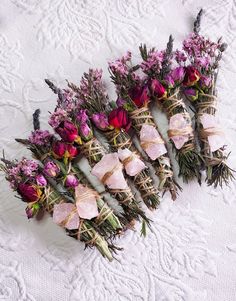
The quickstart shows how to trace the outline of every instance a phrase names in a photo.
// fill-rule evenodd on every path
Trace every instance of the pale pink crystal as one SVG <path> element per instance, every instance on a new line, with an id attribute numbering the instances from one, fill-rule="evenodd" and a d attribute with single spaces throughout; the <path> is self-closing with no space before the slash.
<path id="1" fill-rule="evenodd" d="M 184 117 L 182 114 L 179 113 L 174 115 L 170 118 L 169 125 L 169 130 L 182 130 L 191 125 Z M 174 144 L 177 149 L 181 149 L 185 143 L 189 140 L 190 134 L 188 134 L 184 135 L 174 136 L 170 138 L 174 143 Z"/>
<path id="2" fill-rule="evenodd" d="M 99 215 L 97 204 L 95 192 L 91 189 L 81 184 L 79 184 L 75 189 L 75 193 L 76 205 L 78 213 L 81 218 L 87 219 L 89 220 Z"/>
<path id="3" fill-rule="evenodd" d="M 112 172 L 112 174 L 105 182 L 105 183 L 109 188 L 114 189 L 127 189 L 128 187 L 122 171 L 123 167 L 123 166 L 119 160 L 118 155 L 117 153 L 110 153 L 112 154 L 107 154 L 103 156 L 101 160 L 94 166 L 91 172 L 94 176 L 98 177 L 98 179 L 102 180 L 102 179 L 106 173 L 111 172 Z"/>
<path id="4" fill-rule="evenodd" d="M 217 150 L 225 145 L 225 138 L 224 134 L 219 131 L 217 126 L 218 124 L 218 123 L 215 116 L 205 113 L 199 118 L 204 129 L 207 129 L 211 130 L 215 129 L 217 132 L 218 130 L 217 134 L 212 135 L 208 136 L 208 140 L 211 151 L 213 152 Z"/>
<path id="5" fill-rule="evenodd" d="M 80 221 L 79 217 L 76 211 L 74 211 L 76 208 L 76 206 L 74 204 L 70 203 L 60 203 L 62 204 L 58 204 L 54 205 L 53 214 L 53 220 L 55 223 L 60 225 L 63 222 L 68 218 L 68 220 L 65 225 L 65 229 L 66 228 L 69 230 L 78 229 Z M 71 214 L 72 210 L 74 213 Z"/>
<path id="6" fill-rule="evenodd" d="M 133 154 L 132 153 L 129 149 L 125 148 L 127 149 L 119 149 L 118 152 L 118 156 L 121 161 L 123 161 L 128 158 L 130 157 L 133 159 L 125 165 L 125 169 L 127 174 L 131 176 L 134 176 L 141 172 L 142 170 L 146 168 L 145 164 L 144 163 L 137 155 Z"/>
<path id="7" fill-rule="evenodd" d="M 167 153 L 167 151 L 164 142 L 160 136 L 160 135 L 155 127 L 151 125 L 145 124 L 143 124 L 140 133 L 140 141 L 141 145 L 146 143 L 150 143 L 149 144 L 146 148 L 145 146 L 144 149 L 148 156 L 153 160 L 155 160 L 161 156 Z"/>

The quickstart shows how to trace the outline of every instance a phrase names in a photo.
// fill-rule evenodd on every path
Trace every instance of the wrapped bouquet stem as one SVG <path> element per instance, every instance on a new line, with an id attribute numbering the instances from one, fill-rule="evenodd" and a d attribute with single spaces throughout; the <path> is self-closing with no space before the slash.
<path id="1" fill-rule="evenodd" d="M 130 178 L 132 178 L 136 187 L 139 191 L 143 200 L 148 207 L 153 209 L 157 207 L 159 203 L 159 197 L 157 189 L 154 186 L 152 178 L 150 176 L 149 171 L 142 160 L 140 154 L 132 142 L 128 132 L 130 125 L 130 121 L 125 110 L 119 109 L 112 109 L 109 105 L 107 94 L 105 92 L 101 78 L 102 74 L 100 71 L 90 69 L 89 73 L 85 73 L 81 81 L 80 88 L 72 84 L 69 84 L 70 88 L 77 92 L 79 99 L 83 100 L 82 106 L 86 108 L 90 115 L 93 125 L 105 135 L 110 143 L 113 150 L 117 151 L 119 158 L 124 164 L 126 173 Z"/>
<path id="2" fill-rule="evenodd" d="M 187 182 L 195 178 L 201 183 L 201 169 L 202 159 L 199 153 L 195 142 L 192 125 L 191 118 L 179 92 L 179 88 L 184 78 L 184 70 L 185 69 L 173 66 L 173 38 L 170 36 L 167 48 L 163 51 L 157 51 L 154 47 L 148 51 L 145 45 L 140 45 L 140 52 L 143 60 L 140 67 L 146 75 L 145 82 L 150 96 L 152 100 L 157 100 L 159 104 L 168 117 L 169 125 L 168 135 L 176 152 L 176 158 L 179 164 L 179 175 L 182 176 L 184 181 Z"/>
<path id="3" fill-rule="evenodd" d="M 194 30 L 184 42 L 182 51 L 177 51 L 177 60 L 179 64 L 185 66 L 185 79 L 182 85 L 182 90 L 186 97 L 190 102 L 195 111 L 195 117 L 198 133 L 198 137 L 200 142 L 201 152 L 207 172 L 206 180 L 208 185 L 221 186 L 228 183 L 234 178 L 232 169 L 227 165 L 226 161 L 228 157 L 226 153 L 225 138 L 221 129 L 219 128 L 216 116 L 217 108 L 217 99 L 216 82 L 219 69 L 219 63 L 227 46 L 220 38 L 216 43 L 199 34 L 201 17 L 203 12 L 201 9 L 194 23 Z"/>
<path id="4" fill-rule="evenodd" d="M 112 251 L 104 237 L 101 236 L 94 228 L 89 220 L 79 218 L 75 205 L 64 199 L 58 191 L 54 187 L 50 185 L 40 169 L 39 165 L 35 161 L 29 160 L 23 158 L 21 161 L 8 161 L 2 158 L 3 164 L 0 165 L 1 170 L 5 173 L 6 179 L 10 183 L 11 188 L 18 193 L 22 200 L 27 203 L 26 212 L 28 218 L 32 218 L 38 214 L 39 210 L 48 211 L 53 217 L 53 219 L 57 224 L 66 229 L 68 235 L 84 242 L 88 246 L 92 247 L 94 246 L 98 249 L 100 253 L 110 261 L 113 259 Z"/>
<path id="5" fill-rule="evenodd" d="M 170 192 L 173 200 L 175 200 L 177 195 L 177 191 L 181 187 L 175 182 L 171 164 L 165 144 L 165 143 L 161 135 L 150 111 L 148 105 L 150 101 L 150 97 L 147 84 L 145 83 L 145 79 L 141 79 L 136 73 L 137 67 L 131 67 L 131 53 L 127 53 L 127 55 L 113 62 L 109 63 L 109 69 L 111 74 L 111 78 L 115 85 L 119 97 L 117 101 L 117 105 L 126 109 L 129 113 L 132 124 L 132 126 L 139 138 L 141 145 L 156 169 L 160 181 L 159 188 L 161 190 Z"/>
<path id="6" fill-rule="evenodd" d="M 143 222 L 143 230 L 145 223 L 150 224 L 150 222 L 145 213 L 140 207 L 125 178 L 123 172 L 123 166 L 119 160 L 117 153 L 107 154 L 107 152 L 103 145 L 94 137 L 92 128 L 86 110 L 80 108 L 79 104 L 77 104 L 75 100 L 73 107 L 68 108 L 68 99 L 62 96 L 58 93 L 59 89 L 56 89 L 57 93 L 60 97 L 56 110 L 51 114 L 49 123 L 60 136 L 64 142 L 73 143 L 87 158 L 92 168 L 91 173 L 97 177 L 105 186 L 109 193 L 119 202 L 123 209 L 125 217 L 132 223 L 136 219 L 142 218 Z M 108 163 L 110 156 L 113 158 L 113 165 Z M 51 87 L 55 87 L 52 83 L 47 80 L 47 82 Z M 55 91 L 56 87 L 52 89 Z"/>

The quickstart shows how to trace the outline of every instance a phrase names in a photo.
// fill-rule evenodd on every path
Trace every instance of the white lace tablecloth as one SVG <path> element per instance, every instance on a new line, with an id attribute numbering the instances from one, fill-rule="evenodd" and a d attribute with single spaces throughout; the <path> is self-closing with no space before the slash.
<path id="1" fill-rule="evenodd" d="M 40 222 L 28 221 L 24 212 L 25 205 L 16 199 L 1 174 L 0 183 L 0 300 L 25 301 L 88 301 L 137 301 L 236 301 L 236 187 L 235 182 L 223 190 L 196 184 L 183 185 L 183 191 L 177 201 L 173 203 L 168 195 L 163 198 L 160 209 L 150 215 L 153 221 L 153 231 L 148 233 L 147 238 L 141 238 L 138 232 L 129 232 L 117 242 L 125 249 L 116 256 L 118 260 L 108 264 L 96 251 L 89 250 L 83 251 L 83 245 L 66 236 L 61 228 L 55 225 L 49 217 Z M 0 149 L 4 149 L 8 158 L 19 158 L 28 153 L 13 141 L 15 137 L 26 137 L 32 128 L 32 112 L 40 106 L 42 112 L 42 127 L 47 126 L 47 112 L 53 109 L 56 98 L 46 86 L 43 79 L 48 78 L 63 86 L 66 78 L 76 83 L 89 67 L 101 67 L 105 69 L 105 76 L 110 92 L 114 93 L 112 85 L 108 83 L 109 78 L 106 61 L 117 57 L 129 49 L 136 53 L 139 43 L 144 42 L 151 46 L 164 47 L 170 33 L 174 36 L 178 48 L 181 41 L 190 30 L 192 22 L 200 7 L 206 9 L 202 24 L 202 32 L 215 38 L 223 35 L 229 46 L 223 60 L 218 82 L 219 98 L 219 118 L 227 137 L 228 149 L 233 151 L 229 160 L 232 167 L 236 168 L 236 11 L 236 3 L 232 0 L 204 0 L 197 1 L 187 0 L 12 0 L 0 0 Z"/>

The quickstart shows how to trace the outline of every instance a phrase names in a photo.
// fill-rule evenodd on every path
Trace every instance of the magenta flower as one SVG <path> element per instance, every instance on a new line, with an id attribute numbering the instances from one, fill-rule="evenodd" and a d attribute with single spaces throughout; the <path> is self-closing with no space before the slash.
<path id="1" fill-rule="evenodd" d="M 93 123 L 94 123 L 94 124 L 98 129 L 103 130 L 107 129 L 107 128 L 109 125 L 108 118 L 105 113 L 101 113 L 103 112 L 99 113 L 94 113 L 91 118 Z"/>
<path id="2" fill-rule="evenodd" d="M 46 186 L 47 185 L 47 181 L 45 177 L 41 174 L 38 174 L 36 177 L 36 182 L 38 186 Z"/>
<path id="3" fill-rule="evenodd" d="M 79 127 L 80 134 L 81 136 L 84 140 L 88 140 L 92 138 L 93 134 L 92 130 L 91 129 L 87 123 L 82 123 Z"/>
<path id="4" fill-rule="evenodd" d="M 199 82 L 200 89 L 201 87 L 203 90 L 208 89 L 212 86 L 212 81 L 211 77 L 203 75 L 201 75 Z"/>
<path id="5" fill-rule="evenodd" d="M 47 176 L 51 177 L 55 177 L 59 174 L 60 170 L 58 166 L 52 161 L 48 161 L 45 165 L 44 168 L 44 172 Z"/>
<path id="6" fill-rule="evenodd" d="M 56 111 L 51 114 L 50 117 L 49 122 L 48 120 L 49 125 L 55 129 L 56 128 L 65 120 L 66 120 L 67 116 L 67 112 L 64 109 L 58 108 L 57 107 Z"/>
<path id="7" fill-rule="evenodd" d="M 23 201 L 28 202 L 35 202 L 39 200 L 42 193 L 42 191 L 33 185 L 24 183 L 19 183 L 18 187 L 17 188 L 18 193 L 20 194 L 23 200 Z"/>
<path id="8" fill-rule="evenodd" d="M 79 123 L 86 123 L 88 120 L 87 110 L 83 109 L 80 109 L 76 117 L 76 121 Z"/>
<path id="9" fill-rule="evenodd" d="M 32 218 L 37 215 L 38 211 L 39 213 L 40 205 L 38 203 L 34 203 L 34 204 L 27 206 L 25 210 L 26 214 L 28 218 L 28 219 Z"/>
<path id="10" fill-rule="evenodd" d="M 72 143 L 77 141 L 80 142 L 80 138 L 78 134 L 78 130 L 76 126 L 70 121 L 64 121 L 60 123 L 60 125 L 56 128 L 55 129 L 56 133 L 58 133 L 64 142 Z"/>
<path id="11" fill-rule="evenodd" d="M 162 99 L 166 97 L 167 96 L 167 92 L 163 85 L 156 79 L 153 79 L 151 83 L 151 90 L 154 96 L 158 98 L 157 99 L 161 100 Z"/>
<path id="12" fill-rule="evenodd" d="M 167 75 L 164 79 L 163 83 L 169 88 L 173 88 L 175 85 L 175 83 L 173 79 L 170 75 Z"/>
<path id="13" fill-rule="evenodd" d="M 185 75 L 185 71 L 184 67 L 178 67 L 174 69 L 173 69 L 170 74 L 170 75 L 174 81 L 176 85 L 177 84 L 180 84 L 184 79 Z"/>
<path id="14" fill-rule="evenodd" d="M 150 99 L 149 96 L 148 90 L 148 86 L 142 86 L 144 87 L 137 86 L 129 92 L 129 95 L 132 100 L 139 109 L 141 107 L 148 103 Z"/>
<path id="15" fill-rule="evenodd" d="M 193 88 L 187 88 L 185 89 L 184 90 L 184 94 L 188 100 L 192 102 L 196 100 L 197 100 L 198 96 L 198 92 L 197 89 Z"/>
<path id="16" fill-rule="evenodd" d="M 79 182 L 76 176 L 71 174 L 70 174 L 66 176 L 65 185 L 67 187 L 72 188 L 76 188 L 74 187 L 78 186 Z"/>

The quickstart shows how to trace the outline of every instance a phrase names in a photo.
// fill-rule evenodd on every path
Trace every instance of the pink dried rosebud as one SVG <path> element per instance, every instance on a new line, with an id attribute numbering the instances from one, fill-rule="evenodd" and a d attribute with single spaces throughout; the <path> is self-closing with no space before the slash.
<path id="1" fill-rule="evenodd" d="M 212 81 L 211 77 L 203 75 L 201 75 L 201 77 L 199 81 L 199 87 L 204 90 L 207 89 L 209 89 L 212 85 Z"/>
<path id="2" fill-rule="evenodd" d="M 108 119 L 109 123 L 109 125 L 115 128 L 116 129 L 123 129 L 126 131 L 128 131 L 131 125 L 131 122 L 128 116 L 128 114 L 126 110 L 120 107 L 121 108 L 114 109 L 114 110 L 110 112 Z"/>
<path id="3" fill-rule="evenodd" d="M 61 141 L 57 141 L 53 143 L 52 150 L 54 157 L 59 159 L 63 158 L 67 149 L 67 144 Z"/>
<path id="4" fill-rule="evenodd" d="M 41 174 L 40 174 L 36 176 L 36 182 L 38 186 L 46 186 L 47 185 L 47 181 L 45 177 Z"/>
<path id="5" fill-rule="evenodd" d="M 70 174 L 66 176 L 65 185 L 67 187 L 72 188 L 76 188 L 74 187 L 78 186 L 79 182 L 76 176 L 71 174 Z"/>
<path id="6" fill-rule="evenodd" d="M 184 90 L 184 94 L 188 100 L 193 102 L 193 101 L 197 100 L 198 96 L 198 92 L 197 89 L 191 88 L 187 88 L 185 89 Z"/>
<path id="7" fill-rule="evenodd" d="M 81 109 L 81 111 L 80 109 L 76 117 L 76 121 L 79 123 L 86 123 L 88 121 L 88 117 L 87 112 L 85 109 Z"/>
<path id="8" fill-rule="evenodd" d="M 52 161 L 48 161 L 45 165 L 44 168 L 44 172 L 47 176 L 51 177 L 55 177 L 59 174 L 60 170 L 58 166 L 53 162 Z"/>
<path id="9" fill-rule="evenodd" d="M 174 69 L 173 69 L 170 74 L 170 75 L 174 81 L 176 85 L 177 84 L 180 84 L 184 79 L 185 75 L 185 71 L 184 67 L 178 67 Z"/>
<path id="10" fill-rule="evenodd" d="M 132 100 L 139 109 L 141 107 L 148 103 L 150 99 L 149 96 L 148 91 L 148 87 L 146 86 L 140 87 L 137 86 L 129 92 L 129 95 Z"/>
<path id="11" fill-rule="evenodd" d="M 28 218 L 28 219 L 32 218 L 37 215 L 38 211 L 39 213 L 40 205 L 38 203 L 34 203 L 34 204 L 27 206 L 25 210 L 26 214 Z"/>
<path id="12" fill-rule="evenodd" d="M 198 70 L 195 68 L 191 66 L 187 66 L 189 67 L 185 67 L 185 76 L 183 81 L 183 85 L 186 86 L 192 86 L 198 82 L 200 78 L 200 74 Z"/>
<path id="13" fill-rule="evenodd" d="M 58 133 L 64 142 L 72 143 L 75 142 L 81 143 L 81 140 L 78 134 L 78 130 L 77 128 L 72 122 L 68 121 L 62 121 L 59 126 L 55 129 L 56 133 Z"/>
<path id="14" fill-rule="evenodd" d="M 17 188 L 18 193 L 20 194 L 23 200 L 23 201 L 28 202 L 35 202 L 39 200 L 42 194 L 42 191 L 38 188 L 33 185 L 24 183 L 20 183 Z"/>
<path id="15" fill-rule="evenodd" d="M 170 75 L 168 75 L 164 78 L 163 82 L 165 85 L 166 86 L 169 88 L 173 88 L 175 85 L 175 83 L 173 79 Z"/>
<path id="16" fill-rule="evenodd" d="M 116 103 L 117 107 L 122 107 L 127 103 L 126 100 L 119 98 L 116 100 Z"/>
<path id="17" fill-rule="evenodd" d="M 79 127 L 80 134 L 83 139 L 85 140 L 89 140 L 93 137 L 93 133 L 91 129 L 87 123 L 82 123 Z"/>
<path id="18" fill-rule="evenodd" d="M 94 113 L 92 116 L 92 121 L 97 128 L 101 130 L 105 130 L 109 126 L 108 119 L 105 113 Z"/>
<path id="19" fill-rule="evenodd" d="M 70 144 L 67 144 L 67 148 L 66 150 L 65 157 L 71 159 L 76 157 L 79 153 L 78 149 L 74 146 Z"/>
<path id="20" fill-rule="evenodd" d="M 167 92 L 163 85 L 156 79 L 153 79 L 151 83 L 151 90 L 155 97 L 157 97 L 157 99 L 162 100 L 160 99 L 166 98 L 167 94 Z"/>

